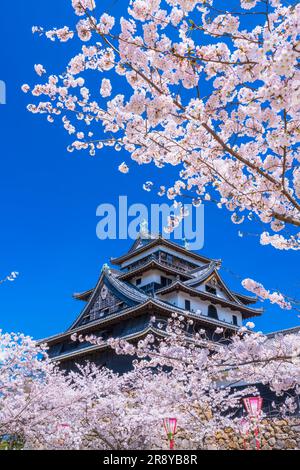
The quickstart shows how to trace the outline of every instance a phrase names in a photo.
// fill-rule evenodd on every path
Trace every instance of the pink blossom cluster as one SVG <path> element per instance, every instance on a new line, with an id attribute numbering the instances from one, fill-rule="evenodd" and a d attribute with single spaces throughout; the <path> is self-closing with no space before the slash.
<path id="1" fill-rule="evenodd" d="M 262 245 L 270 245 L 277 249 L 284 250 L 297 250 L 297 252 L 300 248 L 300 232 L 296 233 L 295 235 L 291 235 L 288 239 L 283 236 L 278 234 L 271 235 L 267 232 L 263 232 L 261 235 L 260 240 Z"/>
<path id="2" fill-rule="evenodd" d="M 34 67 L 35 72 L 40 76 L 46 73 L 46 71 L 43 66 L 44 65 L 39 64 L 35 64 Z"/>
<path id="3" fill-rule="evenodd" d="M 95 7 L 96 6 L 94 0 L 72 0 L 72 5 L 76 14 L 79 16 L 80 16 L 84 15 L 86 10 L 92 11 Z"/>
<path id="4" fill-rule="evenodd" d="M 52 29 L 54 30 L 50 30 L 45 33 L 46 37 L 52 41 L 56 41 L 54 40 L 57 39 L 62 42 L 66 42 L 74 37 L 74 32 L 69 29 L 69 27 L 65 26 L 65 27 L 57 29 L 57 28 Z"/>
<path id="5" fill-rule="evenodd" d="M 31 92 L 34 96 L 45 96 L 46 101 L 28 107 L 31 112 L 51 114 L 50 122 L 57 115 L 65 115 L 75 129 L 74 135 L 85 131 L 84 126 L 92 126 L 94 135 L 83 143 L 75 139 L 68 147 L 68 151 L 87 150 L 92 156 L 107 146 L 126 151 L 137 164 L 153 163 L 160 168 L 166 165 L 178 166 L 180 187 L 178 181 L 166 188 L 166 197 L 179 198 L 185 192 L 191 192 L 203 200 L 214 200 L 220 208 L 226 208 L 233 213 L 231 218 L 234 223 L 244 223 L 246 213 L 252 214 L 275 233 L 267 236 L 265 230 L 260 242 L 281 249 L 295 248 L 299 241 L 299 235 L 293 233 L 294 227 L 300 227 L 299 173 L 299 112 L 300 108 L 299 31 L 300 5 L 290 6 L 280 1 L 241 0 L 242 15 L 218 4 L 218 0 L 196 1 L 133 0 L 129 2 L 128 15 L 118 20 L 107 13 L 98 14 L 94 0 L 71 0 L 75 14 L 81 16 L 75 28 L 83 46 L 70 60 L 66 70 L 60 71 L 58 83 L 36 85 Z M 75 91 L 73 83 L 89 69 L 105 75 L 101 94 L 106 100 L 105 104 L 84 85 L 85 93 L 81 92 L 82 84 Z M 57 38 L 63 41 L 73 38 L 74 32 L 67 26 L 44 33 L 51 39 Z M 122 77 L 127 93 L 113 93 L 108 84 L 113 73 Z M 276 233 L 286 228 L 292 230 L 290 238 Z M 40 76 L 45 72 L 42 66 L 37 66 L 37 72 Z M 253 21 L 246 23 L 248 13 Z M 43 34 L 43 29 L 38 27 L 38 33 Z M 27 84 L 22 89 L 29 92 Z"/>
<path id="6" fill-rule="evenodd" d="M 100 93 L 102 97 L 106 97 L 110 96 L 112 91 L 112 87 L 109 79 L 102 79 L 100 91 Z"/>
<path id="7" fill-rule="evenodd" d="M 285 309 L 292 309 L 291 303 L 285 299 L 281 293 L 277 292 L 270 293 L 270 291 L 265 289 L 263 285 L 249 278 L 242 280 L 243 287 L 249 291 L 257 295 L 260 299 L 264 300 L 268 299 L 272 304 L 276 304 L 280 306 L 280 308 Z"/>
<path id="8" fill-rule="evenodd" d="M 300 349 L 299 334 L 279 335 L 271 339 L 259 333 L 249 332 L 244 326 L 229 342 L 225 329 L 216 328 L 214 343 L 205 333 L 182 315 L 173 314 L 168 321 L 151 318 L 151 331 L 135 345 L 119 338 L 111 338 L 107 345 L 113 348 L 117 354 L 127 354 L 135 357 L 132 370 L 122 375 L 92 364 L 74 366 L 74 370 L 66 374 L 48 357 L 45 345 L 39 345 L 30 338 L 22 334 L 0 332 L 0 434 L 10 448 L 21 447 L 28 449 L 165 449 L 168 444 L 162 426 L 162 418 L 172 415 L 177 417 L 179 434 L 176 443 L 177 449 L 205 449 L 208 438 L 220 429 L 230 426 L 239 430 L 242 422 L 236 416 L 242 405 L 242 396 L 259 393 L 254 384 L 259 383 L 267 384 L 277 395 L 287 391 L 292 392 L 281 408 L 283 415 L 295 408 L 295 398 L 299 395 L 300 371 Z M 88 342 L 102 349 L 105 341 L 100 337 L 72 334 L 72 341 Z M 234 389 L 235 384 L 247 380 L 244 388 Z"/>

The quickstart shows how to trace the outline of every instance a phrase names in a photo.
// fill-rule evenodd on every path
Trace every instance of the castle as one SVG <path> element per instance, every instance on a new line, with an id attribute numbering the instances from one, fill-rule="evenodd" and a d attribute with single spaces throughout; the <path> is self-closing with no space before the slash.
<path id="1" fill-rule="evenodd" d="M 88 360 L 122 373 L 131 367 L 132 357 L 116 355 L 106 342 L 108 338 L 116 337 L 135 342 L 151 332 L 159 337 L 162 333 L 151 320 L 153 316 L 158 321 L 165 321 L 175 312 L 193 320 L 193 332 L 203 328 L 211 341 L 219 340 L 215 328 L 222 327 L 225 338 L 230 338 L 242 325 L 244 320 L 263 314 L 262 310 L 252 306 L 257 302 L 257 298 L 232 291 L 225 283 L 220 274 L 221 262 L 190 251 L 180 245 L 162 237 L 141 233 L 131 247 L 128 252 L 117 258 L 113 258 L 109 261 L 115 268 L 104 265 L 95 287 L 85 292 L 74 294 L 74 298 L 85 303 L 83 310 L 70 327 L 63 333 L 46 338 L 43 342 L 48 344 L 50 357 L 58 361 L 63 369 L 71 370 L 76 363 L 82 364 Z M 93 335 L 101 337 L 105 341 L 100 345 L 93 345 L 88 341 L 74 342 L 70 336 L 75 333 L 82 336 Z"/>

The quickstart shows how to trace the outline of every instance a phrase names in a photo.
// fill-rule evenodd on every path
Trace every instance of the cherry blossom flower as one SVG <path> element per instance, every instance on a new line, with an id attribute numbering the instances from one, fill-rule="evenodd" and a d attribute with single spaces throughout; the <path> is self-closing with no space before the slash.
<path id="1" fill-rule="evenodd" d="M 228 5 L 219 7 L 217 0 L 198 1 L 194 0 L 167 1 L 157 0 L 131 0 L 125 17 L 118 19 L 106 13 L 98 12 L 94 0 L 72 0 L 73 11 L 80 18 L 75 29 L 83 45 L 74 56 L 69 58 L 66 69 L 57 71 L 57 76 L 49 76 L 47 84 L 23 85 L 23 91 L 30 92 L 37 103 L 28 104 L 27 110 L 35 114 L 47 114 L 49 122 L 53 122 L 54 116 L 60 116 L 62 124 L 71 140 L 67 151 L 87 151 L 92 157 L 108 146 L 127 152 L 138 165 L 152 162 L 159 168 L 170 165 L 178 170 L 178 176 L 165 187 L 158 182 L 159 194 L 177 202 L 188 193 L 193 200 L 210 201 L 220 209 L 230 211 L 232 223 L 241 224 L 247 221 L 262 227 L 259 242 L 280 250 L 300 250 L 300 196 L 299 143 L 300 109 L 299 28 L 300 4 L 289 5 L 282 1 L 240 0 L 240 14 Z M 260 298 L 289 309 L 291 305 L 281 293 L 269 291 L 258 283 L 254 284 L 246 280 L 247 286 L 257 291 Z M 66 41 L 74 36 L 74 30 L 68 26 L 47 31 L 40 27 L 33 27 L 33 31 L 52 40 Z M 101 98 L 95 98 L 88 85 L 89 73 L 101 74 Z M 165 232 L 170 233 L 178 226 L 185 214 L 179 210 L 177 214 L 169 218 Z M 117 74 L 124 84 L 124 91 L 112 90 L 108 75 Z M 34 67 L 39 77 L 47 72 L 42 65 L 38 64 Z M 118 167 L 121 172 L 128 173 L 128 166 L 124 162 Z M 93 137 L 82 126 L 92 127 Z M 239 230 L 239 236 L 243 238 L 246 232 Z"/>
<path id="2" fill-rule="evenodd" d="M 120 164 L 118 168 L 120 172 L 125 174 L 129 172 L 129 169 L 125 162 L 121 163 L 123 164 Z"/>
<path id="3" fill-rule="evenodd" d="M 40 76 L 41 76 L 46 73 L 46 71 L 42 65 L 40 64 L 35 64 L 34 67 L 35 72 Z"/>
<path id="4" fill-rule="evenodd" d="M 65 26 L 62 28 L 50 30 L 45 33 L 45 36 L 52 41 L 55 41 L 56 37 L 59 41 L 63 42 L 66 42 L 74 37 L 74 32 L 69 29 L 69 27 Z"/>
<path id="5" fill-rule="evenodd" d="M 109 79 L 107 79 L 103 78 L 101 84 L 100 93 L 102 97 L 106 97 L 110 96 L 112 91 L 112 87 Z"/>
<path id="6" fill-rule="evenodd" d="M 92 10 L 94 9 L 96 5 L 94 0 L 72 0 L 72 5 L 74 9 L 76 14 L 80 16 L 84 15 L 86 9 L 87 10 Z"/>
<path id="7" fill-rule="evenodd" d="M 79 38 L 83 41 L 88 41 L 90 40 L 92 36 L 91 29 L 90 21 L 88 20 L 81 20 L 77 23 L 76 27 L 78 35 Z"/>
<path id="8" fill-rule="evenodd" d="M 26 93 L 30 90 L 30 86 L 27 84 L 23 84 L 21 88 L 21 90 L 25 93 Z"/>
<path id="9" fill-rule="evenodd" d="M 291 303 L 287 301 L 281 293 L 277 292 L 270 293 L 270 291 L 266 290 L 263 285 L 249 278 L 242 280 L 242 283 L 243 287 L 249 291 L 254 293 L 259 297 L 264 300 L 268 299 L 272 304 L 278 304 L 281 308 L 286 309 L 291 309 L 292 307 Z"/>
<path id="10" fill-rule="evenodd" d="M 113 27 L 115 23 L 115 19 L 111 16 L 106 13 L 104 13 L 100 18 L 99 23 L 97 26 L 97 28 L 100 33 L 105 35 L 108 34 Z"/>

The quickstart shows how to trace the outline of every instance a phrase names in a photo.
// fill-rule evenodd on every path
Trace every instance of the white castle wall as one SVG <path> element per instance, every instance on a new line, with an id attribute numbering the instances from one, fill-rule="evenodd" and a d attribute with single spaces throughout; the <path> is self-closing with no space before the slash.
<path id="1" fill-rule="evenodd" d="M 215 286 L 213 286 L 216 290 L 216 295 L 221 298 L 223 299 L 227 299 L 228 297 L 224 291 L 222 291 L 219 287 Z M 205 285 L 204 283 L 198 286 L 194 287 L 198 290 L 202 292 L 206 292 Z"/>
<path id="2" fill-rule="evenodd" d="M 137 276 L 133 278 L 131 282 L 135 285 L 136 285 L 136 279 L 137 279 L 141 278 L 141 282 L 138 287 L 140 287 L 144 286 L 153 282 L 155 282 L 159 284 L 161 283 L 161 276 L 173 280 L 171 281 L 175 280 L 175 276 L 169 275 L 164 272 L 164 271 L 156 269 L 152 269 L 148 271 L 143 273 L 143 275 Z"/>
<path id="3" fill-rule="evenodd" d="M 185 300 L 190 300 L 191 306 L 191 311 L 196 314 L 208 316 L 208 307 L 211 303 L 209 301 L 205 301 L 201 299 L 197 299 L 196 297 L 191 297 L 189 294 L 172 292 L 172 293 L 160 296 L 161 300 L 167 301 L 171 304 L 180 308 L 185 308 Z M 233 325 L 232 315 L 236 315 L 237 319 L 238 326 L 242 326 L 242 316 L 240 312 L 233 310 L 229 308 L 225 308 L 220 305 L 214 305 L 217 309 L 219 320 Z"/>

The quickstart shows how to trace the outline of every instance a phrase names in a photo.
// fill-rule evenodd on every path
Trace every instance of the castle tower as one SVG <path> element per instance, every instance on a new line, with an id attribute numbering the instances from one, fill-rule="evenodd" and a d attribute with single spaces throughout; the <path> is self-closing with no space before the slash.
<path id="1" fill-rule="evenodd" d="M 116 355 L 106 342 L 109 337 L 116 337 L 135 342 L 141 339 L 150 332 L 158 336 L 163 334 L 162 330 L 156 327 L 156 323 L 166 321 L 174 312 L 193 320 L 193 332 L 204 328 L 211 341 L 218 339 L 214 329 L 222 326 L 225 337 L 229 337 L 241 327 L 244 320 L 261 314 L 263 310 L 252 307 L 258 298 L 232 292 L 220 276 L 221 262 L 190 251 L 178 244 L 159 236 L 153 236 L 143 231 L 126 254 L 110 260 L 115 269 L 104 266 L 95 287 L 85 292 L 74 294 L 74 298 L 85 303 L 84 308 L 71 326 L 63 333 L 52 336 L 42 341 L 48 344 L 50 357 L 59 362 L 64 369 L 69 370 L 73 368 L 75 363 L 83 363 L 88 360 L 120 372 L 128 370 L 131 365 L 132 357 Z M 73 342 L 70 337 L 74 333 L 84 336 L 92 334 L 105 340 L 103 345 L 92 345 L 88 342 Z M 152 317 L 157 318 L 155 323 L 150 322 Z"/>

